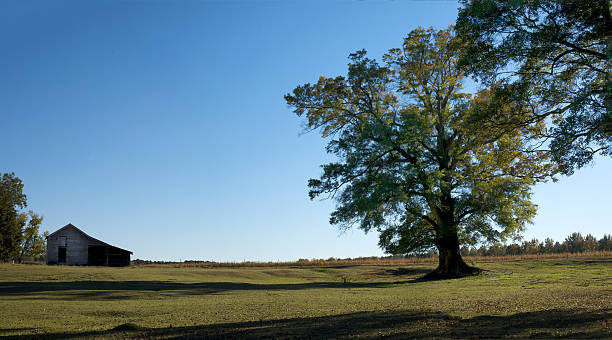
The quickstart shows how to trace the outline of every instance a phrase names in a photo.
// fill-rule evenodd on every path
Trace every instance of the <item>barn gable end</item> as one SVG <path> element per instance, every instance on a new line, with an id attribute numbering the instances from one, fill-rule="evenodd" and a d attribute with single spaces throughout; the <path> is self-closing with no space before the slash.
<path id="1" fill-rule="evenodd" d="M 113 266 L 128 266 L 130 263 L 130 256 L 133 252 L 116 247 L 94 238 L 88 235 L 70 223 L 55 232 L 47 236 L 47 264 L 86 265 Z"/>

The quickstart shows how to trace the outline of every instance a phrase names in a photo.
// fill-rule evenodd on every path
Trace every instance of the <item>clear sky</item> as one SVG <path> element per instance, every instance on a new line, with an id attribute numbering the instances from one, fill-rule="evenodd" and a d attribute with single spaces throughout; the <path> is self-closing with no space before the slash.
<path id="1" fill-rule="evenodd" d="M 24 182 L 30 208 L 44 216 L 43 229 L 53 231 L 70 222 L 97 238 L 134 252 L 133 258 L 160 260 L 271 261 L 316 258 L 382 255 L 375 233 L 366 235 L 359 230 L 341 233 L 327 222 L 334 202 L 308 200 L 306 181 L 321 174 L 318 166 L 331 158 L 324 152 L 324 142 L 317 133 L 300 134 L 302 123 L 285 104 L 282 96 L 300 84 L 316 81 L 319 75 L 334 76 L 346 73 L 347 54 L 363 48 L 378 60 L 388 48 L 399 47 L 405 34 L 419 26 L 442 28 L 455 22 L 458 6 L 455 2 L 389 1 L 4 1 L 0 2 L 0 172 L 15 172 Z M 537 185 L 534 199 L 541 210 L 524 237 L 562 239 L 575 230 L 600 236 L 612 232 L 610 192 L 611 188 L 612 160 L 608 157 L 560 182 Z"/>

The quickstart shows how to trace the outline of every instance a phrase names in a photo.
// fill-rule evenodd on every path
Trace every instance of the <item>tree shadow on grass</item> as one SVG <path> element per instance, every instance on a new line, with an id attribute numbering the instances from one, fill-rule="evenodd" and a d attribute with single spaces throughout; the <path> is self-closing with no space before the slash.
<path id="1" fill-rule="evenodd" d="M 455 318 L 446 314 L 416 311 L 362 312 L 328 316 L 217 324 L 184 327 L 142 328 L 132 324 L 120 325 L 106 331 L 95 332 L 42 334 L 42 338 L 77 338 L 100 337 L 181 339 L 197 338 L 202 339 L 259 339 L 263 338 L 292 339 L 366 338 L 413 338 L 417 339 L 441 337 L 447 338 L 611 338 L 612 309 L 595 311 L 552 310 L 522 313 L 504 316 L 482 316 L 466 319 Z"/>
<path id="2" fill-rule="evenodd" d="M 0 328 L 0 335 L 4 334 L 2 333 L 7 333 L 23 331 L 29 331 L 34 329 L 35 328 L 27 327 L 21 327 L 19 328 Z"/>
<path id="3" fill-rule="evenodd" d="M 36 299 L 46 298 L 53 299 L 69 297 L 76 298 L 80 297 L 93 299 L 97 298 L 104 299 L 125 298 L 125 294 L 132 292 L 153 292 L 189 295 L 197 295 L 214 294 L 231 291 L 282 290 L 296 290 L 330 288 L 384 288 L 396 284 L 415 282 L 415 280 L 406 280 L 402 281 L 378 282 L 317 282 L 286 284 L 263 284 L 232 282 L 209 282 L 187 283 L 156 281 L 82 281 L 60 282 L 0 282 L 0 296 L 14 296 L 26 299 L 27 294 L 42 293 L 59 293 L 42 296 L 36 295 Z"/>
<path id="4" fill-rule="evenodd" d="M 297 283 L 290 284 L 280 283 L 261 284 L 257 283 L 231 282 L 202 282 L 188 283 L 165 281 L 54 281 L 32 282 L 0 282 L 0 297 L 18 297 L 22 299 L 33 299 L 64 300 L 68 298 L 75 299 L 91 299 L 114 300 L 129 298 L 136 292 L 155 292 L 179 295 L 198 295 L 217 294 L 231 291 L 284 290 L 288 291 L 295 290 L 333 288 L 339 289 L 352 288 L 386 288 L 392 285 L 422 282 L 432 280 L 422 276 L 432 270 L 424 268 L 401 267 L 396 269 L 383 269 L 373 272 L 382 280 L 374 282 L 354 282 L 340 278 L 336 281 Z M 41 295 L 37 293 L 58 293 Z M 404 280 L 397 280 L 402 276 Z M 31 296 L 27 294 L 38 294 Z"/>
<path id="5" fill-rule="evenodd" d="M 610 258 L 595 258 L 593 259 L 586 260 L 580 261 L 575 261 L 575 262 L 587 264 L 604 264 L 611 263 L 612 265 L 612 259 Z"/>
<path id="6" fill-rule="evenodd" d="M 401 268 L 393 269 L 387 269 L 382 272 L 382 273 L 386 275 L 399 276 L 406 276 L 421 275 L 429 273 L 433 270 L 432 269 L 426 268 L 407 268 L 399 267 Z M 421 278 L 420 276 L 419 280 L 423 280 L 422 276 Z"/>

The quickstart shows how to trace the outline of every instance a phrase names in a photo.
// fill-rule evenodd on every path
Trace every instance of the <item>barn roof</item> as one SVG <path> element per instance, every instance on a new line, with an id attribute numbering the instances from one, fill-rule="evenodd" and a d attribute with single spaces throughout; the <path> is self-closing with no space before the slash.
<path id="1" fill-rule="evenodd" d="M 48 235 L 47 238 L 59 232 L 70 228 L 74 229 L 80 233 L 85 237 L 92 240 L 100 243 L 109 247 L 112 247 L 118 249 L 122 251 L 128 252 L 133 255 L 133 252 L 114 246 L 95 238 L 87 234 L 80 229 L 70 223 L 69 224 Z"/>

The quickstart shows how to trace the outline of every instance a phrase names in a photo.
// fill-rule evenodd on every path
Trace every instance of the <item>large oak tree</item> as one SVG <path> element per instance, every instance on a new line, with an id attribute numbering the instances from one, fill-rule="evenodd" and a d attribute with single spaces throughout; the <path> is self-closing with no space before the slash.
<path id="1" fill-rule="evenodd" d="M 299 86 L 284 97 L 296 114 L 306 118 L 308 130 L 319 130 L 328 141 L 327 151 L 337 156 L 337 161 L 323 165 L 322 177 L 309 180 L 310 197 L 334 197 L 338 203 L 329 221 L 342 228 L 357 226 L 365 231 L 380 231 L 380 246 L 389 253 L 402 254 L 436 248 L 439 254 L 439 267 L 428 276 L 445 278 L 468 275 L 479 271 L 464 262 L 459 252 L 460 243 L 482 240 L 497 240 L 516 236 L 534 216 L 536 208 L 530 201 L 530 186 L 555 171 L 548 162 L 550 155 L 531 143 L 533 134 L 542 133 L 543 124 L 525 125 L 511 131 L 492 123 L 488 116 L 509 117 L 518 109 L 513 102 L 493 103 L 495 88 L 472 95 L 463 90 L 464 75 L 457 67 L 459 53 L 451 30 L 416 29 L 406 37 L 402 48 L 390 50 L 385 56 L 383 66 L 366 57 L 365 50 L 351 55 L 347 75 L 333 78 L 320 77 L 316 83 Z"/>

